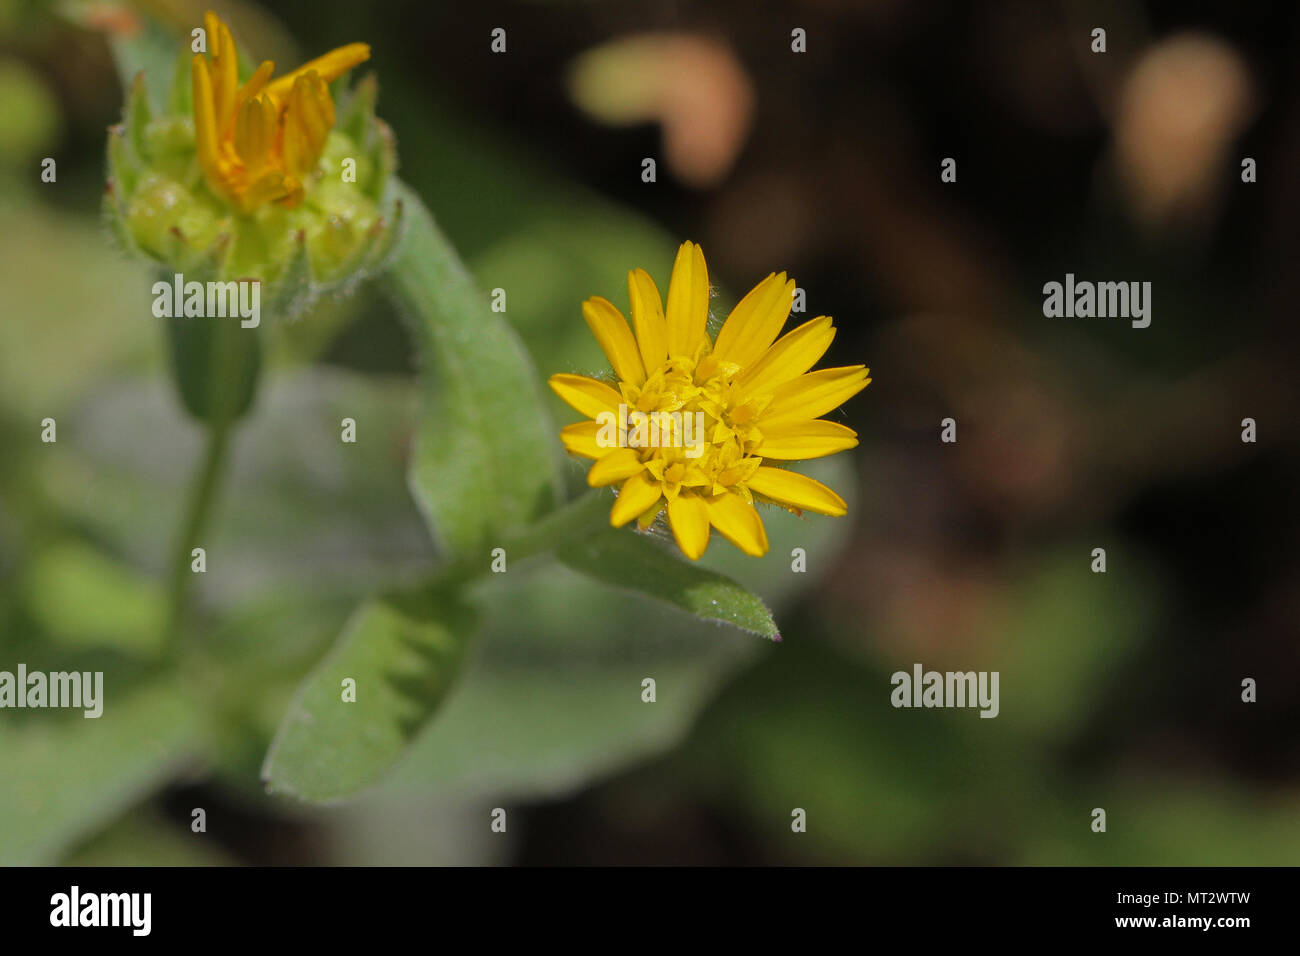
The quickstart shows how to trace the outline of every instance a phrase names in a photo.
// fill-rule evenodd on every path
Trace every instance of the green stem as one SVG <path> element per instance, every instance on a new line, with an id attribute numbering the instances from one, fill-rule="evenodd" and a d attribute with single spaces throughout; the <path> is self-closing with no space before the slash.
<path id="1" fill-rule="evenodd" d="M 530 526 L 505 536 L 502 543 L 508 561 L 513 563 L 552 551 L 565 544 L 608 527 L 608 515 L 612 500 L 607 488 L 587 492 L 552 512 Z M 461 555 L 443 565 L 426 585 L 427 590 L 459 589 L 487 575 L 491 565 L 490 554 Z"/>
<path id="2" fill-rule="evenodd" d="M 192 549 L 202 545 L 224 471 L 231 432 L 251 393 L 240 384 L 245 376 L 256 382 L 257 356 L 239 337 L 242 330 L 234 322 L 209 326 L 197 349 L 198 364 L 176 371 L 183 387 L 186 374 L 200 373 L 203 389 L 198 418 L 204 423 L 207 443 L 202 463 L 191 488 L 187 509 L 176 540 L 169 585 L 168 606 L 163 636 L 163 654 L 173 659 L 178 656 L 182 645 L 181 630 L 187 613 L 192 571 Z"/>
<path id="3" fill-rule="evenodd" d="M 181 625 L 186 612 L 191 578 L 192 550 L 204 535 L 217 495 L 228 449 L 231 426 L 224 422 L 215 422 L 207 432 L 207 445 L 202 464 L 191 490 L 185 518 L 176 541 L 169 588 L 169 597 L 163 644 L 164 652 L 171 658 L 179 653 Z"/>

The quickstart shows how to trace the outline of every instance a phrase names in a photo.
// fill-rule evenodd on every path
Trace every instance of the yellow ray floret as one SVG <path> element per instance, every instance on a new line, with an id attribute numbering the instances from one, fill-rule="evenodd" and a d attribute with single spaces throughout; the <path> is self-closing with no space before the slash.
<path id="1" fill-rule="evenodd" d="M 583 303 L 582 314 L 613 368 L 615 383 L 569 373 L 552 375 L 551 389 L 587 419 L 562 428 L 561 439 L 568 453 L 592 460 L 587 482 L 594 487 L 617 486 L 619 494 L 611 511 L 611 525 L 620 526 L 635 520 L 645 528 L 664 512 L 681 551 L 693 560 L 705 553 L 713 529 L 749 555 L 762 556 L 770 545 L 755 503 L 768 502 L 793 511 L 838 516 L 846 512 L 844 499 L 818 481 L 782 467 L 783 463 L 826 456 L 857 446 L 857 434 L 842 424 L 820 419 L 870 383 L 868 368 L 855 366 L 810 371 L 828 349 L 836 333 L 830 317 L 817 317 L 781 335 L 790 313 L 796 283 L 784 273 L 770 275 L 738 303 L 712 341 L 707 331 L 710 282 L 700 246 L 686 241 L 678 250 L 665 303 L 649 273 L 636 268 L 628 276 L 631 322 L 606 298 L 594 297 Z"/>
<path id="2" fill-rule="evenodd" d="M 238 53 L 229 28 L 210 11 L 204 16 L 209 55 L 195 54 L 192 65 L 195 135 L 199 164 L 209 188 L 245 214 L 271 201 L 292 207 L 303 201 L 306 179 L 316 167 L 335 122 L 334 104 L 327 84 L 370 57 L 369 45 L 352 43 L 324 55 L 273 81 L 274 64 L 265 60 L 242 86 L 238 83 Z"/>

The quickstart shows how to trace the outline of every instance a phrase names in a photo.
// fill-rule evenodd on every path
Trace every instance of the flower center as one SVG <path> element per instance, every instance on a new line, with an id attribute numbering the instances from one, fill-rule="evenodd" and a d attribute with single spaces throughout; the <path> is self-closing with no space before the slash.
<path id="1" fill-rule="evenodd" d="M 672 357 L 639 387 L 622 382 L 620 388 L 626 405 L 658 423 L 658 442 L 639 444 L 634 432 L 629 432 L 629 447 L 636 447 L 648 473 L 663 484 L 664 493 L 670 500 L 683 490 L 706 496 L 733 491 L 752 501 L 745 484 L 763 461 L 752 454 L 763 438 L 754 423 L 762 407 L 752 399 L 741 401 L 735 379 L 740 370 L 738 366 L 719 361 L 709 353 L 707 342 L 695 358 Z"/>

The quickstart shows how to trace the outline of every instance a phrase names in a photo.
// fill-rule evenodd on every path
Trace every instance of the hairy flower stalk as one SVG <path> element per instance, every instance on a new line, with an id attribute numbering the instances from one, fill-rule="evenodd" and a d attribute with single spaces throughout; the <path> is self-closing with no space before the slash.
<path id="1" fill-rule="evenodd" d="M 707 331 L 710 293 L 705 260 L 701 248 L 688 240 L 677 253 L 665 306 L 651 277 L 641 268 L 628 273 L 632 326 L 609 300 L 596 296 L 583 303 L 583 315 L 613 367 L 615 383 L 575 374 L 555 374 L 548 381 L 555 392 L 588 420 L 564 427 L 560 436 L 570 454 L 594 460 L 586 478 L 593 487 L 614 485 L 620 489 L 609 519 L 616 528 L 635 520 L 644 529 L 665 512 L 680 550 L 693 561 L 704 554 L 713 528 L 748 555 L 760 556 L 768 552 L 768 538 L 755 504 L 770 503 L 798 513 L 805 510 L 832 516 L 845 514 L 846 503 L 824 484 L 784 467 L 787 462 L 825 456 L 857 446 L 857 434 L 843 425 L 820 418 L 867 386 L 869 370 L 861 365 L 809 371 L 825 353 L 836 332 L 829 317 L 816 317 L 778 338 L 791 310 L 795 283 L 783 273 L 770 275 L 739 302 L 712 341 Z"/>

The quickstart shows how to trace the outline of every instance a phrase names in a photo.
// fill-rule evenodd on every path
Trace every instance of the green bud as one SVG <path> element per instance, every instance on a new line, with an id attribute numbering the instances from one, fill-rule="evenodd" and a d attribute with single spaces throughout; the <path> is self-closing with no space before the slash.
<path id="1" fill-rule="evenodd" d="M 175 84 L 188 85 L 186 74 L 178 70 L 166 115 L 153 115 L 142 74 L 137 75 L 128 94 L 123 121 L 108 130 L 108 181 L 103 204 L 112 232 L 127 250 L 156 262 L 164 272 L 180 272 L 197 281 L 261 280 L 263 306 L 273 314 L 296 318 L 322 294 L 344 292 L 381 267 L 401 231 L 401 207 L 387 189 L 397 162 L 393 133 L 374 113 L 378 85 L 372 76 L 360 82 L 337 108 L 336 121 L 315 168 L 304 179 L 305 197 L 292 209 L 273 200 L 244 213 L 209 187 L 198 162 L 191 97 L 176 95 Z"/>

